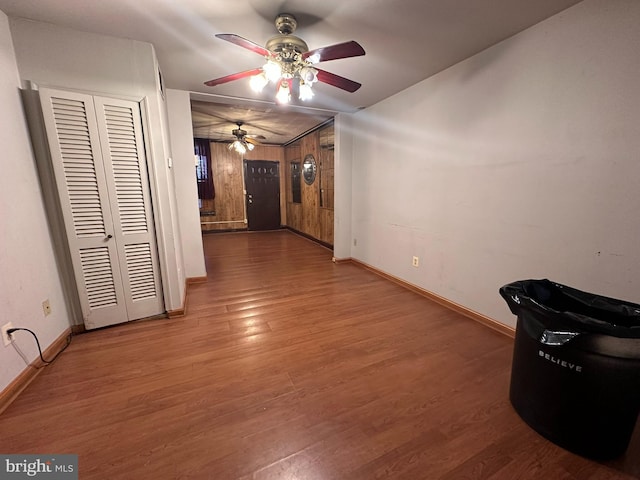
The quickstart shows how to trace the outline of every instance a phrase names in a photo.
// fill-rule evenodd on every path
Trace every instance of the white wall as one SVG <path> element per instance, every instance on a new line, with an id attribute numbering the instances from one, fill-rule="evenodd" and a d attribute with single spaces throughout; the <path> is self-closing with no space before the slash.
<path id="1" fill-rule="evenodd" d="M 146 43 L 83 32 L 29 20 L 12 18 L 10 24 L 20 76 L 24 80 L 30 80 L 39 85 L 84 91 L 97 94 L 129 97 L 137 100 L 144 99 L 148 115 L 144 113 L 150 175 L 154 204 L 154 217 L 159 230 L 158 243 L 166 310 L 180 309 L 184 296 L 184 276 L 173 176 L 168 165 L 168 159 L 171 155 L 166 124 L 166 106 L 159 92 L 158 67 L 153 45 Z"/>
<path id="2" fill-rule="evenodd" d="M 640 224 L 637 220 L 640 203 L 640 3 L 636 0 L 587 0 L 354 116 L 352 235 L 358 242 L 351 255 L 380 269 L 511 326 L 515 320 L 498 294 L 499 286 L 520 279 L 545 277 L 588 291 L 640 302 Z M 411 267 L 412 255 L 420 256 L 420 268 Z"/>
<path id="3" fill-rule="evenodd" d="M 202 277 L 206 276 L 203 245 L 200 223 L 197 186 L 195 171 L 193 134 L 191 112 L 191 106 L 189 92 L 168 89 L 166 93 L 168 116 L 168 120 L 173 158 L 173 170 L 176 192 L 178 215 L 183 248 L 185 274 L 187 278 Z"/>
<path id="4" fill-rule="evenodd" d="M 334 162 L 335 173 L 334 206 L 334 259 L 345 259 L 351 257 L 352 234 L 351 230 L 352 216 L 352 165 L 353 153 L 352 114 L 342 113 L 336 116 L 334 122 L 335 137 Z"/>
<path id="5" fill-rule="evenodd" d="M 55 260 L 35 164 L 31 151 L 29 138 L 19 94 L 20 81 L 7 17 L 0 11 L 0 106 L 0 144 L 2 148 L 0 155 L 0 164 L 3 172 L 0 176 L 0 303 L 2 310 L 0 325 L 11 321 L 15 327 L 25 327 L 34 331 L 38 336 L 43 348 L 47 347 L 70 326 L 69 318 Z M 27 367 L 14 346 L 5 347 L 0 343 L 0 392 Z M 39 356 L 33 338 L 26 332 L 16 332 L 15 343 L 24 354 L 29 363 Z M 49 316 L 44 317 L 41 303 L 48 298 L 53 311 Z"/>

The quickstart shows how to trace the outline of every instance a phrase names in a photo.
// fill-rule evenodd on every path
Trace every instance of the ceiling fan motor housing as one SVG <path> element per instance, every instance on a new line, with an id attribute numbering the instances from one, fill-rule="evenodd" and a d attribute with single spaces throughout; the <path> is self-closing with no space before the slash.
<path id="1" fill-rule="evenodd" d="M 292 51 L 299 53 L 299 54 L 306 53 L 309 49 L 306 43 L 300 38 L 296 36 L 288 34 L 281 34 L 273 37 L 266 42 L 265 48 L 276 55 Z"/>
<path id="2" fill-rule="evenodd" d="M 275 22 L 276 29 L 282 34 L 285 35 L 292 34 L 296 30 L 297 26 L 297 21 L 295 17 L 291 14 L 285 13 L 281 13 L 276 17 Z"/>
<path id="3" fill-rule="evenodd" d="M 243 124 L 243 122 L 235 122 L 238 127 L 238 128 L 232 130 L 232 134 L 239 139 L 241 139 L 246 136 L 247 132 L 241 128 Z"/>
<path id="4" fill-rule="evenodd" d="M 297 29 L 297 21 L 293 15 L 285 13 L 278 15 L 275 21 L 276 28 L 281 33 L 273 37 L 267 41 L 265 48 L 271 52 L 281 66 L 283 77 L 288 78 L 293 78 L 299 70 L 307 64 L 301 55 L 309 51 L 308 46 L 304 40 L 292 34 Z"/>

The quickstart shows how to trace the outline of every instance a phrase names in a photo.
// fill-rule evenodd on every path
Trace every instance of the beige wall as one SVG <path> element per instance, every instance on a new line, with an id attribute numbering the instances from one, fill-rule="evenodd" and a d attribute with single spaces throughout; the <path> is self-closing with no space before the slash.
<path id="1" fill-rule="evenodd" d="M 586 0 L 428 79 L 353 116 L 353 176 L 351 236 L 358 244 L 351 247 L 351 256 L 510 326 L 515 320 L 498 294 L 498 287 L 515 280 L 544 277 L 588 291 L 640 302 L 640 223 L 636 220 L 640 207 L 640 54 L 640 3 L 636 0 Z M 420 268 L 410 266 L 413 255 L 420 256 Z"/>
<path id="2" fill-rule="evenodd" d="M 2 308 L 0 326 L 12 321 L 14 327 L 24 327 L 35 331 L 44 349 L 48 346 L 70 326 L 70 316 L 67 309 L 55 260 L 51 236 L 48 226 L 35 162 L 33 158 L 19 91 L 19 76 L 7 17 L 0 11 L 0 106 L 0 143 L 2 150 L 0 161 L 3 173 L 0 177 L 0 304 Z M 18 348 L 0 346 L 0 392 L 27 367 L 19 352 L 23 352 L 28 362 L 35 360 L 38 354 L 33 338 L 26 332 L 15 333 L 15 343 Z M 52 313 L 44 318 L 41 302 L 49 298 Z"/>
<path id="3" fill-rule="evenodd" d="M 203 246 L 200 224 L 195 168 L 194 149 L 190 97 L 189 92 L 168 89 L 166 93 L 172 154 L 178 216 L 183 254 L 185 275 L 188 279 L 206 276 Z"/>

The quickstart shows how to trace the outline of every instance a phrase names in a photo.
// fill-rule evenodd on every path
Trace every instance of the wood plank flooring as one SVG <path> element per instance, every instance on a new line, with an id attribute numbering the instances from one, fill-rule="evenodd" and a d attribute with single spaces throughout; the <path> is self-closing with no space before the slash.
<path id="1" fill-rule="evenodd" d="M 48 367 L 0 417 L 0 453 L 79 453 L 80 479 L 237 479 L 356 480 L 385 479 L 564 479 L 587 480 L 628 479 L 640 477 L 640 435 L 637 428 L 627 455 L 613 462 L 599 463 L 573 455 L 540 437 L 521 421 L 508 402 L 512 340 L 357 266 L 332 263 L 330 251 L 288 231 L 205 235 L 208 282 L 190 286 L 187 313 L 184 318 L 135 322 L 76 336 L 67 351 Z"/>

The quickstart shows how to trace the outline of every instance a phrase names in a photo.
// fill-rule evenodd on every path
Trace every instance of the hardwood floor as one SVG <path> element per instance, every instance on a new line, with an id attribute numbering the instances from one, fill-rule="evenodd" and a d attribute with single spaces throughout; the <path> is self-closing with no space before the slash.
<path id="1" fill-rule="evenodd" d="M 288 231 L 205 235 L 208 282 L 190 286 L 186 317 L 136 322 L 79 335 L 53 365 L 49 366 L 0 417 L 0 453 L 77 453 L 81 479 L 292 479 L 301 480 L 402 478 L 407 479 L 628 479 L 640 477 L 640 427 L 636 431 L 627 455 L 613 462 L 599 463 L 573 455 L 540 437 L 521 421 L 508 402 L 512 340 L 357 266 L 332 263 L 330 251 Z"/>

